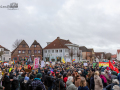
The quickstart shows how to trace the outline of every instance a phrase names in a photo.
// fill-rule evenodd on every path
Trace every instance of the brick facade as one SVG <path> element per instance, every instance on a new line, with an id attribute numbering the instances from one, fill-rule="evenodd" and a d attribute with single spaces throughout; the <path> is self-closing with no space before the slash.
<path id="1" fill-rule="evenodd" d="M 28 59 L 30 55 L 31 57 L 31 58 L 33 61 L 35 57 L 39 57 L 41 61 L 42 59 L 42 48 L 40 44 L 35 40 L 31 46 L 30 48 L 27 43 L 23 40 L 19 45 L 13 52 L 12 50 L 11 59 L 12 61 L 13 59 L 18 61 L 21 60 Z"/>

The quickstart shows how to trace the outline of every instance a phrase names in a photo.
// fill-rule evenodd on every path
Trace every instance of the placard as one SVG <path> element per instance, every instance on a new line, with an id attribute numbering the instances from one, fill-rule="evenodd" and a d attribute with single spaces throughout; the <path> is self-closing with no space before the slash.
<path id="1" fill-rule="evenodd" d="M 9 63 L 4 63 L 4 66 L 9 65 Z"/>
<path id="2" fill-rule="evenodd" d="M 71 62 L 69 58 L 66 58 L 66 62 Z"/>
<path id="3" fill-rule="evenodd" d="M 49 62 L 47 62 L 45 63 L 49 65 Z"/>
<path id="4" fill-rule="evenodd" d="M 43 68 L 45 66 L 44 61 L 41 61 L 41 68 Z"/>
<path id="5" fill-rule="evenodd" d="M 52 65 L 55 65 L 55 62 L 52 62 Z"/>
<path id="6" fill-rule="evenodd" d="M 39 58 L 34 58 L 34 69 L 37 69 L 39 66 Z"/>
<path id="7" fill-rule="evenodd" d="M 84 63 L 84 66 L 87 66 L 87 63 Z"/>

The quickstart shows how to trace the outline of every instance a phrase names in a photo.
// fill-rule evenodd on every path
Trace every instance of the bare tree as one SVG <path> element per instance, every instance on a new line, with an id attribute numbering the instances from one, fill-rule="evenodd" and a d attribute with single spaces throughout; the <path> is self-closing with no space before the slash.
<path id="1" fill-rule="evenodd" d="M 72 48 L 70 51 L 69 49 L 69 54 L 72 60 L 73 54 L 74 56 L 73 50 Z"/>
<path id="2" fill-rule="evenodd" d="M 0 57 L 2 61 L 2 55 L 5 53 L 2 51 L 0 51 Z"/>
<path id="3" fill-rule="evenodd" d="M 77 57 L 79 57 L 79 62 L 80 60 L 80 55 L 81 57 L 80 51 L 77 51 Z"/>
<path id="4" fill-rule="evenodd" d="M 22 39 L 16 39 L 16 40 L 13 44 L 12 46 L 14 50 L 15 49 L 19 46 L 18 45 L 22 42 Z"/>

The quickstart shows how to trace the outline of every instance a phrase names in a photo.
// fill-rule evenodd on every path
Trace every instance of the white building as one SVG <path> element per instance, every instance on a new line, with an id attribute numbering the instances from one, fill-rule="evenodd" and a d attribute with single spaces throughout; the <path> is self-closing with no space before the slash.
<path id="1" fill-rule="evenodd" d="M 120 50 L 117 50 L 117 60 L 120 61 Z"/>
<path id="2" fill-rule="evenodd" d="M 7 61 L 11 60 L 11 54 L 10 50 L 7 49 L 0 45 L 0 52 L 4 52 L 3 53 L 0 57 L 0 61 Z"/>
<path id="3" fill-rule="evenodd" d="M 70 42 L 71 41 L 67 40 L 60 39 L 58 36 L 57 39 L 56 39 L 52 42 L 47 42 L 47 46 L 44 48 L 43 53 L 43 57 L 44 61 L 49 62 L 50 61 L 54 62 L 58 61 L 56 62 L 61 62 L 61 61 L 63 57 L 66 62 L 66 59 L 70 59 L 72 62 L 72 59 L 75 59 L 76 62 L 79 62 L 80 58 L 79 56 L 78 58 L 78 54 L 82 55 L 80 54 L 82 54 L 81 50 L 79 50 L 79 46 Z"/>

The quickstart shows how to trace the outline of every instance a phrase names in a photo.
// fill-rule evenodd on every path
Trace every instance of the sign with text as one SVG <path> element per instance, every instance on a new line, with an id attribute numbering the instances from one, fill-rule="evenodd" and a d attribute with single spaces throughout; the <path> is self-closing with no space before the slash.
<path id="1" fill-rule="evenodd" d="M 41 61 L 41 68 L 43 68 L 45 66 L 44 61 Z"/>
<path id="2" fill-rule="evenodd" d="M 99 62 L 99 67 L 104 66 L 105 67 L 109 67 L 109 62 Z"/>
<path id="3" fill-rule="evenodd" d="M 39 66 L 39 58 L 34 58 L 34 69 L 37 69 Z"/>

